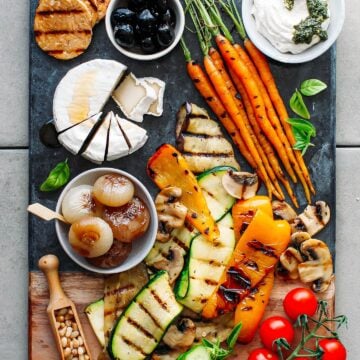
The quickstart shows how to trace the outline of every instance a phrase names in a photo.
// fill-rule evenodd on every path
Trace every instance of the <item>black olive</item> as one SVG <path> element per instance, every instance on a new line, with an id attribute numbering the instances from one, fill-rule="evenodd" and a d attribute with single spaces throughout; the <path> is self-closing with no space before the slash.
<path id="1" fill-rule="evenodd" d="M 136 12 L 137 11 L 139 11 L 143 9 L 147 6 L 147 0 L 129 0 L 128 6 L 129 8 L 130 9 Z"/>
<path id="2" fill-rule="evenodd" d="M 150 34 L 154 33 L 156 30 L 157 24 L 157 20 L 155 16 L 153 15 L 149 9 L 144 9 L 139 13 L 137 15 L 137 24 L 138 24 L 141 31 L 145 33 Z"/>
<path id="3" fill-rule="evenodd" d="M 155 0 L 153 1 L 152 1 L 160 13 L 165 13 L 168 8 L 168 4 L 167 0 Z"/>
<path id="4" fill-rule="evenodd" d="M 160 18 L 162 22 L 170 24 L 172 28 L 173 27 L 174 28 L 176 23 L 176 19 L 174 11 L 172 9 L 168 8 L 165 13 L 162 14 Z"/>
<path id="5" fill-rule="evenodd" d="M 147 37 L 143 39 L 142 38 L 140 46 L 143 52 L 149 54 L 154 53 L 157 51 L 157 47 L 156 40 L 154 41 L 155 40 L 151 37 Z"/>
<path id="6" fill-rule="evenodd" d="M 173 42 L 174 38 L 174 31 L 169 24 L 165 23 L 163 23 L 159 25 L 157 31 L 157 40 L 160 46 L 163 47 L 167 47 Z"/>
<path id="7" fill-rule="evenodd" d="M 111 15 L 111 23 L 113 27 L 122 23 L 131 23 L 134 21 L 136 13 L 131 10 L 127 8 L 118 8 L 114 10 Z"/>
<path id="8" fill-rule="evenodd" d="M 114 29 L 114 34 L 116 42 L 121 46 L 127 48 L 132 48 L 135 44 L 135 39 L 133 27 L 131 24 L 119 24 L 121 25 L 116 25 Z"/>

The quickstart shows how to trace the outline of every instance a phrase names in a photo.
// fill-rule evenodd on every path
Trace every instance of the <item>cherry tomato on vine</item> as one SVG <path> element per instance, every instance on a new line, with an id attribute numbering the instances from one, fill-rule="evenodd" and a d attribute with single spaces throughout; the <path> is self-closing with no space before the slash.
<path id="1" fill-rule="evenodd" d="M 324 339 L 319 342 L 319 346 L 321 350 L 322 349 L 324 353 L 321 359 L 324 360 L 346 360 L 347 354 L 346 350 L 344 346 L 339 340 L 335 339 Z"/>
<path id="2" fill-rule="evenodd" d="M 273 342 L 281 338 L 285 339 L 290 345 L 294 338 L 294 330 L 292 324 L 286 318 L 279 316 L 274 316 L 267 319 L 261 324 L 259 332 L 261 340 L 264 346 L 268 349 L 272 351 L 276 351 L 276 346 Z"/>
<path id="3" fill-rule="evenodd" d="M 299 317 L 297 316 L 304 314 L 312 317 L 316 312 L 318 305 L 317 299 L 313 292 L 309 289 L 305 288 L 297 288 L 290 291 L 285 297 L 283 301 L 283 305 L 285 312 L 290 319 L 294 321 Z"/>
<path id="4" fill-rule="evenodd" d="M 247 360 L 279 360 L 278 356 L 274 354 L 265 348 L 260 348 L 253 350 L 250 354 Z"/>

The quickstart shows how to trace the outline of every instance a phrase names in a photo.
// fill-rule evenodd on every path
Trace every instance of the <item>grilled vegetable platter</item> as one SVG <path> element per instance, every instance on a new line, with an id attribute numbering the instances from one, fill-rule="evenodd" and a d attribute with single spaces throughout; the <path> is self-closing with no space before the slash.
<path id="1" fill-rule="evenodd" d="M 336 331 L 347 322 L 346 316 L 334 314 L 335 242 L 335 47 L 309 63 L 294 65 L 274 62 L 261 53 L 248 37 L 242 21 L 241 1 L 231 0 L 33 0 L 31 5 L 30 82 L 30 202 L 34 213 L 43 218 L 29 217 L 30 322 L 29 329 L 29 353 L 31 359 L 60 359 L 173 360 L 242 359 L 346 359 L 346 351 Z M 48 298 L 46 279 L 38 271 L 38 260 L 50 252 L 60 260 L 60 279 L 67 294 L 74 302 L 80 315 L 75 317 L 66 307 L 51 314 L 52 336 L 46 313 Z M 327 0 L 268 0 L 291 11 L 310 11 L 312 21 L 329 6 Z M 311 28 L 310 42 L 326 41 L 325 34 L 317 28 Z"/>

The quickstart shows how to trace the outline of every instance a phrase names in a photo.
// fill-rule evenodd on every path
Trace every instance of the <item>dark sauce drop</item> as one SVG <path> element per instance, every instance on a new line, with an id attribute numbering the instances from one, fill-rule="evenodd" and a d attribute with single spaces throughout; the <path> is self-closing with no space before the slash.
<path id="1" fill-rule="evenodd" d="M 48 147 L 55 148 L 61 147 L 61 145 L 59 141 L 58 140 L 58 134 L 55 127 L 53 120 L 51 120 L 43 125 L 40 129 L 39 132 L 39 136 L 41 141 L 44 145 Z"/>

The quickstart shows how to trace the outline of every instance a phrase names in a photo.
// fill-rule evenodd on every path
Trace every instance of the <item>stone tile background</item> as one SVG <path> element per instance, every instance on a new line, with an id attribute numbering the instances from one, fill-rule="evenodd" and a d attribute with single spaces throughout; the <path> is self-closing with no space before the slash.
<path id="1" fill-rule="evenodd" d="M 5 360 L 22 360 L 27 358 L 27 233 L 28 175 L 27 126 L 28 122 L 28 6 L 28 2 L 0 0 L 0 77 L 2 84 L 0 91 L 0 170 L 0 252 L 1 256 L 0 265 L 0 359 Z M 348 360 L 359 360 L 355 351 L 359 349 L 360 329 L 360 280 L 360 247 L 359 243 L 360 225 L 360 149 L 360 117 L 357 111 L 357 105 L 360 94 L 360 68 L 359 64 L 360 46 L 360 24 L 357 19 L 360 12 L 360 3 L 356 0 L 347 0 L 347 18 L 343 32 L 339 39 L 337 46 L 337 214 L 337 248 L 336 271 L 337 291 L 336 306 L 338 314 L 347 314 L 349 318 L 349 329 L 342 331 L 342 338 L 348 349 Z"/>

